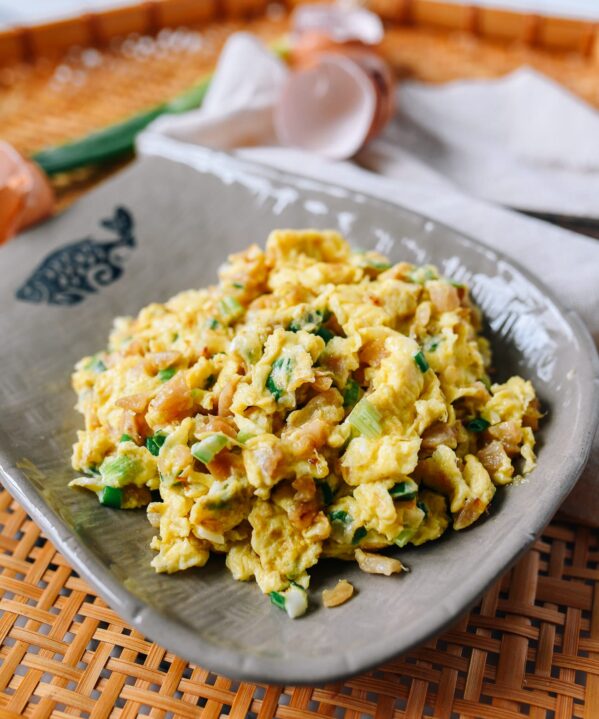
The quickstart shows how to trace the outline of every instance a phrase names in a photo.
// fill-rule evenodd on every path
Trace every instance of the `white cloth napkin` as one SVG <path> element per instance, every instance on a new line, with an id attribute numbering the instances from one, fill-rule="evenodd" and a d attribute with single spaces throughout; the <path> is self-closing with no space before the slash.
<path id="1" fill-rule="evenodd" d="M 152 136 L 157 135 L 231 151 L 258 162 L 374 194 L 449 224 L 520 262 L 552 288 L 564 304 L 579 312 L 599 346 L 599 242 L 516 213 L 485 200 L 465 194 L 459 187 L 472 183 L 478 194 L 504 202 L 508 194 L 520 206 L 525 204 L 527 183 L 514 167 L 528 165 L 529 182 L 541 182 L 541 178 L 566 173 L 582 185 L 580 168 L 585 167 L 585 177 L 595 183 L 599 201 L 599 165 L 599 119 L 579 101 L 532 71 L 522 70 L 500 81 L 460 83 L 434 89 L 411 83 L 398 88 L 399 104 L 404 108 L 381 138 L 374 141 L 358 155 L 355 162 L 330 162 L 298 150 L 276 146 L 271 113 L 288 69 L 253 37 L 240 32 L 229 39 L 223 51 L 203 107 L 180 116 L 164 116 L 155 121 L 137 141 L 140 153 L 152 146 Z M 527 128 L 519 102 L 526 103 L 529 91 L 536 93 L 534 106 L 544 103 L 545 111 L 556 119 L 570 112 L 581 135 L 598 123 L 586 154 L 573 138 L 565 139 L 570 165 L 558 168 L 562 137 L 544 129 L 543 113 L 533 119 L 534 127 Z M 591 463 L 576 491 L 585 493 L 585 502 L 571 502 L 568 511 L 588 521 L 599 521 L 591 514 L 599 515 L 599 435 Z M 531 187 L 528 196 L 548 201 L 541 209 L 561 213 L 568 198 L 562 197 L 562 204 L 549 204 L 563 193 L 547 179 L 544 189 Z M 485 99 L 474 115 L 467 111 L 466 97 Z M 493 175 L 500 176 L 505 171 L 504 181 L 493 184 Z M 449 96 L 447 116 L 440 110 Z M 503 149 L 507 158 L 501 165 Z M 514 183 L 508 182 L 511 169 Z M 598 200 L 594 215 L 599 216 Z"/>
<path id="2" fill-rule="evenodd" d="M 473 195 L 516 208 L 598 218 L 599 209 L 599 113 L 549 78 L 525 67 L 500 79 L 458 81 L 442 86 L 428 86 L 417 83 L 404 83 L 398 90 L 399 121 L 392 130 L 392 137 L 401 147 Z"/>

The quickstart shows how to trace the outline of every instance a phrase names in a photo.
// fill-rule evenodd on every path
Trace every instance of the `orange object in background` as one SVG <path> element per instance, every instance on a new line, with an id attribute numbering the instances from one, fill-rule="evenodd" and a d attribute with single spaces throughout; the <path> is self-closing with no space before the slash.
<path id="1" fill-rule="evenodd" d="M 22 157 L 10 144 L 0 141 L 0 243 L 4 242 L 17 232 L 38 221 L 50 215 L 54 208 L 54 194 L 47 178 L 38 166 Z"/>

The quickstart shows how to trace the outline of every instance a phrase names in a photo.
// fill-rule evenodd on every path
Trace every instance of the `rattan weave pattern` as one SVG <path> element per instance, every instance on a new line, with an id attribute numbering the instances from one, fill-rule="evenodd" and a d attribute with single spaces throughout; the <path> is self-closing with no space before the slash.
<path id="1" fill-rule="evenodd" d="M 284 11 L 280 8 L 268 11 L 267 16 L 249 20 L 221 19 L 193 28 L 162 29 L 155 37 L 140 34 L 114 40 L 101 48 L 74 47 L 61 59 L 56 61 L 40 58 L 32 63 L 0 67 L 0 136 L 26 154 L 79 137 L 174 97 L 200 80 L 213 66 L 224 41 L 234 30 L 249 30 L 268 42 L 280 38 L 289 26 Z M 431 82 L 442 82 L 465 77 L 496 77 L 527 64 L 553 78 L 592 104 L 599 106 L 599 62 L 594 54 L 549 50 L 519 41 L 501 42 L 460 30 L 444 31 L 428 27 L 388 24 L 382 50 L 399 76 L 416 78 Z M 104 177 L 107 171 L 94 168 L 54 179 L 62 206 Z"/>
<path id="2" fill-rule="evenodd" d="M 375 670 L 345 682 L 318 688 L 277 687 L 235 682 L 188 663 L 146 639 L 120 619 L 74 571 L 7 492 L 0 491 L 0 719 L 56 717 L 174 717 L 284 719 L 314 719 L 327 716 L 348 719 L 416 719 L 420 717 L 502 719 L 596 718 L 599 714 L 599 574 L 599 536 L 595 530 L 552 522 L 528 554 L 486 593 L 480 604 L 460 619 L 452 629 L 413 652 Z"/>

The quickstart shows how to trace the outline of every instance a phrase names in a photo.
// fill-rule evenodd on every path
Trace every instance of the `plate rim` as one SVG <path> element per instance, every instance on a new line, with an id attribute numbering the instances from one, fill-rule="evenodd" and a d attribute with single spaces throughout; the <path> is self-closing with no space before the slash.
<path id="1" fill-rule="evenodd" d="M 493 571 L 481 571 L 476 575 L 477 581 L 459 585 L 459 601 L 453 603 L 455 590 L 440 604 L 418 621 L 409 640 L 399 647 L 393 637 L 378 639 L 356 650 L 326 656 L 282 661 L 276 657 L 244 654 L 238 650 L 216 645 L 202 638 L 175 618 L 164 614 L 135 597 L 73 533 L 33 484 L 9 459 L 4 449 L 9 444 L 0 429 L 0 480 L 73 567 L 124 620 L 162 646 L 194 663 L 209 664 L 209 669 L 225 676 L 246 681 L 301 685 L 317 685 L 340 680 L 380 665 L 438 635 L 474 604 L 489 586 L 524 554 L 547 524 L 546 514 L 538 513 L 525 532 L 521 527 L 510 536 L 508 558 L 493 566 Z M 596 428 L 599 421 L 599 356 L 588 329 L 574 310 L 563 306 L 552 290 L 531 272 L 509 257 L 456 228 L 400 204 L 361 191 L 236 157 L 228 153 L 204 148 L 193 148 L 193 155 L 207 164 L 201 169 L 191 161 L 189 144 L 170 142 L 158 152 L 149 152 L 98 187 L 103 187 L 113 179 L 135 172 L 137 167 L 156 156 L 211 175 L 223 165 L 300 189 L 303 181 L 323 191 L 341 188 L 350 202 L 363 197 L 368 203 L 407 213 L 450 233 L 475 249 L 512 268 L 549 301 L 577 339 L 586 358 L 592 391 L 582 396 L 582 414 L 588 421 L 585 433 L 579 439 L 568 473 L 569 482 L 561 484 L 554 503 L 556 509 L 575 485 L 589 457 Z M 175 156 L 164 149 L 184 145 L 187 157 Z"/>

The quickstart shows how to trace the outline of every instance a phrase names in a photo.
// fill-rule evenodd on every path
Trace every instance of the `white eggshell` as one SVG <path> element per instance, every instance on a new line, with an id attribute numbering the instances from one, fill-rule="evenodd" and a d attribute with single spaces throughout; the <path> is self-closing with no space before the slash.
<path id="1" fill-rule="evenodd" d="M 292 24 L 292 33 L 297 36 L 307 32 L 317 31 L 327 35 L 333 40 L 340 43 L 352 41 L 357 41 L 370 45 L 375 45 L 382 41 L 384 34 L 383 23 L 377 15 L 363 8 L 353 7 L 345 7 L 340 5 L 314 4 L 299 5 L 293 13 Z"/>
<path id="2" fill-rule="evenodd" d="M 315 152 L 331 159 L 346 159 L 354 155 L 362 146 L 368 136 L 376 111 L 376 92 L 368 75 L 357 63 L 341 55 L 327 54 L 321 56 L 314 67 L 291 74 L 284 85 L 280 99 L 275 109 L 274 123 L 278 138 L 281 144 L 298 147 Z"/>

